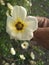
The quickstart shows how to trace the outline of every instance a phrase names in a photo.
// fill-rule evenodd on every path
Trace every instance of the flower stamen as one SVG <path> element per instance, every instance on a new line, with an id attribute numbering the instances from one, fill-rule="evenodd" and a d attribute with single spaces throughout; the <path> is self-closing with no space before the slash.
<path id="1" fill-rule="evenodd" d="M 24 26 L 20 21 L 18 21 L 15 26 L 17 30 L 22 30 Z"/>

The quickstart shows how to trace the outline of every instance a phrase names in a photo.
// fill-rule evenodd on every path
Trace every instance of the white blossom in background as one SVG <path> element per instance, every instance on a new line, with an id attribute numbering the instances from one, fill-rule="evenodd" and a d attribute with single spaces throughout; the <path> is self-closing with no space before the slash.
<path id="1" fill-rule="evenodd" d="M 25 8 L 21 6 L 16 6 L 18 5 L 14 6 L 11 13 L 11 17 L 10 15 L 8 16 L 7 17 L 6 31 L 10 36 L 11 39 L 20 40 L 28 40 L 32 39 L 33 35 L 33 33 L 36 29 L 37 31 L 38 25 L 38 21 L 36 17 L 32 16 L 27 16 L 27 12 Z"/>
<path id="2" fill-rule="evenodd" d="M 14 63 L 10 64 L 13 65 L 17 65 Z"/>
<path id="3" fill-rule="evenodd" d="M 10 51 L 12 55 L 15 55 L 16 54 L 16 50 L 15 52 L 14 48 L 10 48 L 12 49 Z"/>
<path id="4" fill-rule="evenodd" d="M 30 2 L 27 0 L 26 1 L 29 5 Z"/>
<path id="5" fill-rule="evenodd" d="M 27 3 L 28 4 L 31 6 L 32 6 L 32 3 L 30 1 L 26 0 L 25 0 Z"/>
<path id="6" fill-rule="evenodd" d="M 5 4 L 4 0 L 0 0 L 1 5 L 5 5 Z"/>
<path id="7" fill-rule="evenodd" d="M 33 52 L 32 51 L 30 55 L 33 60 L 35 59 L 35 56 Z"/>
<path id="8" fill-rule="evenodd" d="M 22 49 L 27 49 L 29 45 L 29 43 L 25 41 L 25 43 L 24 41 L 21 45 Z"/>
<path id="9" fill-rule="evenodd" d="M 6 14 L 6 16 L 9 16 L 9 11 L 7 9 Z"/>
<path id="10" fill-rule="evenodd" d="M 40 5 L 41 9 L 43 6 L 44 5 Z"/>
<path id="11" fill-rule="evenodd" d="M 7 7 L 11 10 L 13 10 L 13 6 L 9 3 L 7 3 Z"/>
<path id="12" fill-rule="evenodd" d="M 4 65 L 9 65 L 9 63 L 5 63 Z"/>
<path id="13" fill-rule="evenodd" d="M 46 1 L 48 0 L 43 0 Z"/>
<path id="14" fill-rule="evenodd" d="M 23 54 L 19 55 L 20 57 L 20 59 L 25 60 L 26 59 L 24 55 Z"/>
<path id="15" fill-rule="evenodd" d="M 32 60 L 30 60 L 30 64 L 32 65 L 36 65 L 36 62 Z"/>
<path id="16" fill-rule="evenodd" d="M 13 11 L 13 6 L 9 3 L 7 3 L 7 6 L 10 10 L 12 14 Z M 9 14 L 9 12 L 6 13 Z"/>
<path id="17" fill-rule="evenodd" d="M 2 64 L 5 64 L 7 62 L 4 60 L 3 59 Z"/>
<path id="18" fill-rule="evenodd" d="M 31 1 L 29 5 L 32 6 L 32 5 Z"/>

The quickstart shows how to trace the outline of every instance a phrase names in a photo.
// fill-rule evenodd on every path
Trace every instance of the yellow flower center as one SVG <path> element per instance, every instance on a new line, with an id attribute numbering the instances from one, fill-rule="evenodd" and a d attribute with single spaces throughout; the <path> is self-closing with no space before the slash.
<path id="1" fill-rule="evenodd" d="M 26 46 L 26 44 L 23 45 Z"/>
<path id="2" fill-rule="evenodd" d="M 17 30 L 22 30 L 24 26 L 24 24 L 23 24 L 19 21 L 18 21 L 15 26 Z"/>
<path id="3" fill-rule="evenodd" d="M 17 18 L 12 24 L 12 28 L 13 32 L 24 32 L 24 30 L 27 26 L 26 22 L 25 22 L 19 18 Z"/>

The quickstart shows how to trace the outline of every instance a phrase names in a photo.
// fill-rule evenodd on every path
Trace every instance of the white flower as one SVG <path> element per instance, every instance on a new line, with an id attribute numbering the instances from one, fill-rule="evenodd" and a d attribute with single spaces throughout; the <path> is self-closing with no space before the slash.
<path id="1" fill-rule="evenodd" d="M 20 55 L 19 55 L 22 60 L 25 60 L 25 56 L 22 54 Z"/>
<path id="2" fill-rule="evenodd" d="M 5 4 L 4 0 L 0 0 L 1 5 L 5 5 Z"/>
<path id="3" fill-rule="evenodd" d="M 25 41 L 25 42 L 22 43 L 21 46 L 23 49 L 27 49 L 29 45 L 29 43 Z"/>
<path id="4" fill-rule="evenodd" d="M 9 63 L 5 63 L 4 65 L 9 65 Z"/>
<path id="5" fill-rule="evenodd" d="M 10 52 L 11 52 L 12 55 L 15 55 L 16 53 L 14 49 L 15 48 L 11 48 Z"/>
<path id="6" fill-rule="evenodd" d="M 31 65 L 36 65 L 36 62 L 32 60 L 30 62 Z"/>
<path id="7" fill-rule="evenodd" d="M 13 6 L 9 3 L 7 3 L 7 7 L 11 10 L 13 10 Z"/>
<path id="8" fill-rule="evenodd" d="M 11 13 L 13 12 L 13 6 L 9 3 L 7 3 L 7 7 L 10 9 Z M 9 10 L 7 10 L 6 14 L 7 16 L 11 15 L 10 13 L 9 15 Z"/>
<path id="9" fill-rule="evenodd" d="M 12 14 L 13 11 L 13 6 L 9 3 L 7 3 L 7 6 L 10 10 Z M 6 13 L 9 14 L 9 12 Z"/>
<path id="10" fill-rule="evenodd" d="M 7 21 L 6 28 L 6 32 L 9 34 L 11 39 L 20 40 L 29 40 L 33 37 L 33 33 L 36 29 L 37 31 L 38 26 L 38 22 L 36 18 L 37 17 L 31 16 L 27 16 L 27 12 L 25 8 L 21 6 L 14 6 L 12 11 L 11 16 L 7 16 Z"/>
<path id="11" fill-rule="evenodd" d="M 29 5 L 32 6 L 32 5 L 31 1 Z"/>
<path id="12" fill-rule="evenodd" d="M 29 5 L 30 2 L 27 0 L 26 1 Z"/>
<path id="13" fill-rule="evenodd" d="M 15 63 L 10 64 L 13 65 L 15 65 Z"/>
<path id="14" fill-rule="evenodd" d="M 7 9 L 6 14 L 6 16 L 9 16 L 9 11 Z"/>
<path id="15" fill-rule="evenodd" d="M 32 51 L 30 55 L 33 60 L 35 59 L 35 56 L 33 52 Z"/>
<path id="16" fill-rule="evenodd" d="M 28 5 L 32 6 L 32 3 L 31 2 L 26 0 L 27 4 L 30 4 Z"/>

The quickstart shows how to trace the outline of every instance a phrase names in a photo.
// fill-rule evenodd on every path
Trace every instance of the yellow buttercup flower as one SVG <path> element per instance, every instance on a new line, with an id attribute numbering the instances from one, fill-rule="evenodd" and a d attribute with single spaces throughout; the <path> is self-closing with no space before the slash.
<path id="1" fill-rule="evenodd" d="M 38 22 L 36 18 L 37 17 L 31 16 L 27 16 L 27 12 L 25 8 L 21 6 L 14 6 L 11 13 L 11 17 L 10 15 L 8 16 L 7 17 L 6 31 L 10 36 L 11 39 L 20 40 L 29 40 L 33 37 L 33 33 L 38 27 Z"/>

